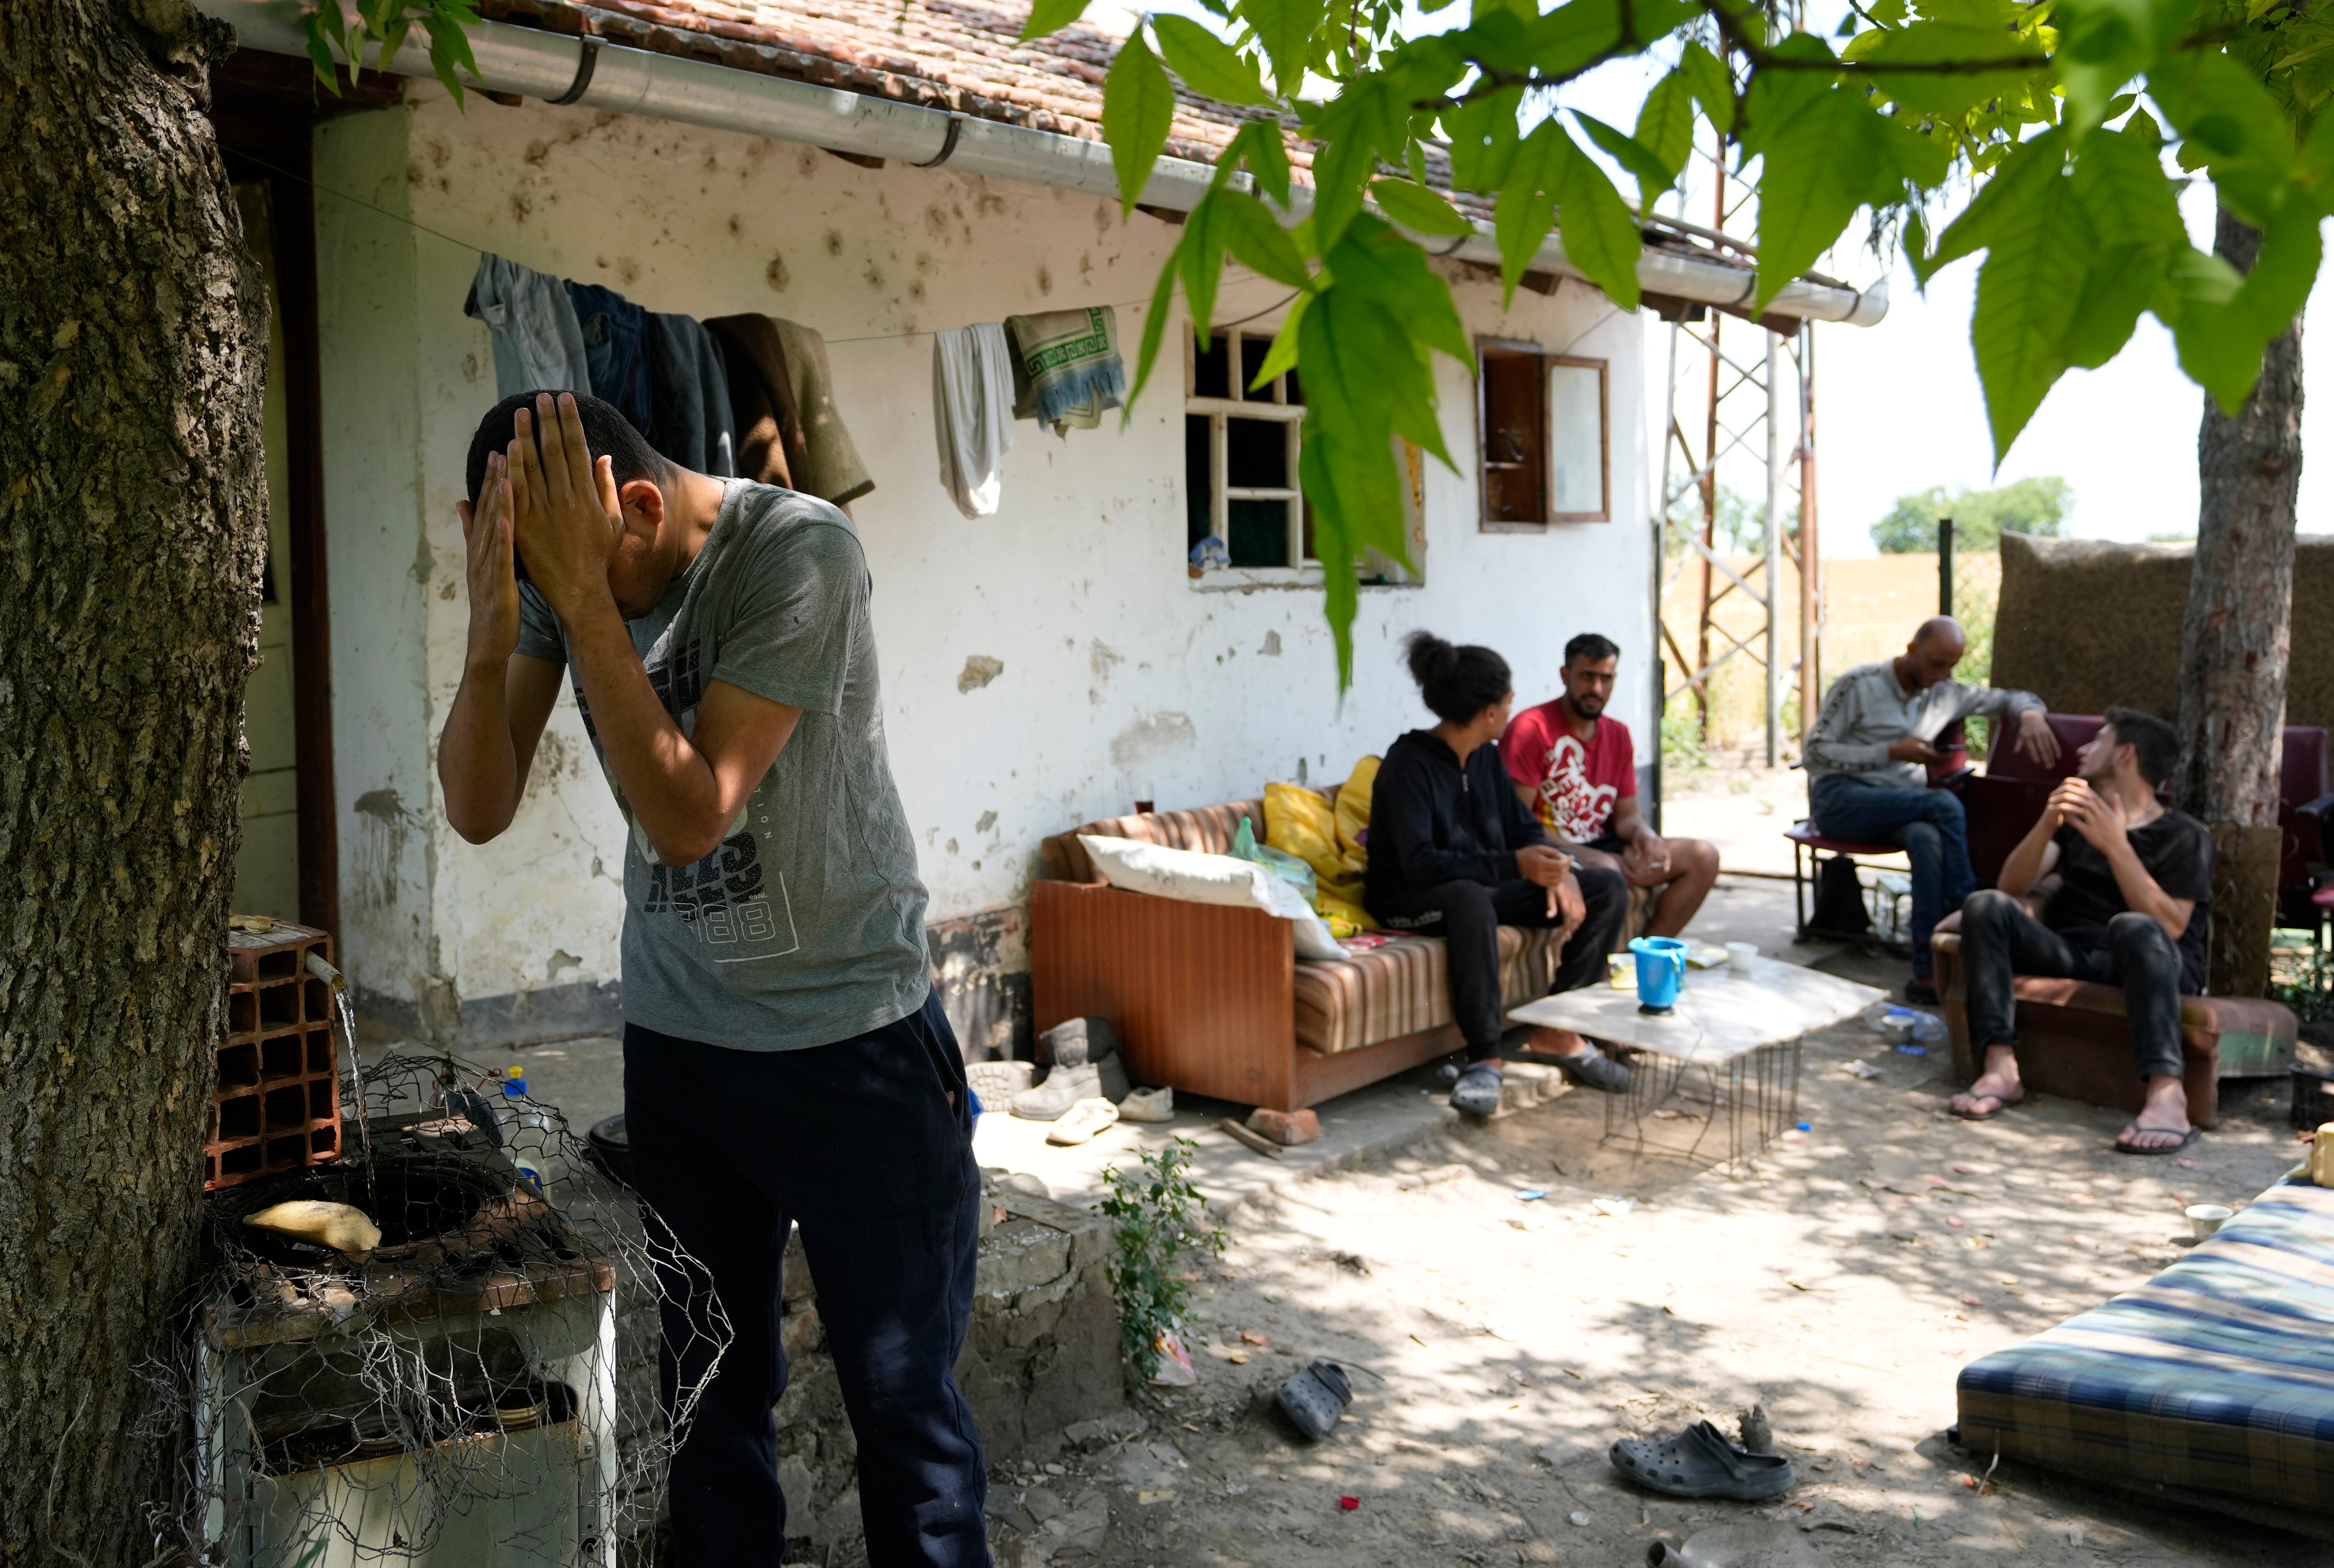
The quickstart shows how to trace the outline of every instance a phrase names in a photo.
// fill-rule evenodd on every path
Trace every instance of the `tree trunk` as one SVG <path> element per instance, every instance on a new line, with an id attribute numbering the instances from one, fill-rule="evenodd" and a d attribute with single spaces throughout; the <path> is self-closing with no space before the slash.
<path id="1" fill-rule="evenodd" d="M 204 111 L 209 63 L 232 46 L 228 30 L 170 0 L 49 0 L 0 5 L 0 1561 L 144 1564 L 157 1547 L 142 1509 L 163 1477 L 137 1423 L 151 1410 L 140 1364 L 168 1347 L 196 1249 L 202 1144 L 227 969 L 224 928 L 237 847 L 243 693 L 256 649 L 258 575 L 265 533 L 260 419 L 266 311 Z"/>
<path id="2" fill-rule="evenodd" d="M 2175 795 L 2183 809 L 2216 828 L 2225 860 L 2242 859 L 2246 866 L 2224 865 L 2216 881 L 2211 966 L 2219 989 L 2233 987 L 2260 994 L 2274 910 L 2273 842 L 2267 846 L 2271 886 L 2262 890 L 2262 832 L 2274 840 L 2289 648 L 2302 408 L 2301 319 L 2267 346 L 2260 382 L 2233 418 L 2206 395 L 2199 439 L 2200 515 L 2196 552 L 2182 634 L 2180 733 L 2185 756 Z M 2259 253 L 2262 235 L 2222 208 L 2217 215 L 2215 250 L 2241 271 L 2249 273 Z"/>

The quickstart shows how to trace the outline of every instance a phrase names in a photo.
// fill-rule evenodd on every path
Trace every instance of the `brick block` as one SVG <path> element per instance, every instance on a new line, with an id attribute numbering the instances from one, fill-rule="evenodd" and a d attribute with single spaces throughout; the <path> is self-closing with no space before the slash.
<path id="1" fill-rule="evenodd" d="M 307 954 L 314 949 L 331 963 L 331 938 L 323 932 L 278 921 L 264 931 L 233 928 L 228 932 L 232 970 L 227 1009 L 227 1034 L 218 1043 L 217 1082 L 204 1148 L 206 1190 L 333 1159 L 340 1153 L 341 1115 L 336 1013 L 329 987 L 307 971 Z"/>
<path id="2" fill-rule="evenodd" d="M 1320 1137 L 1320 1128 L 1316 1113 L 1309 1108 L 1292 1112 L 1260 1107 L 1252 1111 L 1247 1121 L 1249 1130 L 1284 1146 L 1295 1146 L 1313 1142 Z"/>

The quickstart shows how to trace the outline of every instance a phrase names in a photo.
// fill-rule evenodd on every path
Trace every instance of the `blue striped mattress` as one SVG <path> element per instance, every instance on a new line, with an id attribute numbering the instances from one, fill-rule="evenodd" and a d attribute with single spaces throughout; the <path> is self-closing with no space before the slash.
<path id="1" fill-rule="evenodd" d="M 2143 1286 L 1963 1369 L 1957 1382 L 1960 1426 L 1966 1448 L 2118 1479 L 2224 1493 L 2262 1502 L 2334 1510 L 2334 1192 L 2297 1181 L 2273 1186 L 2205 1242 Z"/>

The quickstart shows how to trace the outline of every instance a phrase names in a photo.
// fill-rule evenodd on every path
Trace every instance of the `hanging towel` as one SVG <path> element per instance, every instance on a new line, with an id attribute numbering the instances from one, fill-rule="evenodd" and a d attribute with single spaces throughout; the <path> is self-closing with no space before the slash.
<path id="1" fill-rule="evenodd" d="M 802 430 L 805 461 L 796 487 L 840 505 L 868 493 L 875 487 L 834 405 L 826 348 L 822 335 L 811 328 L 773 318 Z"/>
<path id="2" fill-rule="evenodd" d="M 1127 384 L 1116 333 L 1114 309 L 1108 305 L 1008 317 L 1005 324 L 1014 340 L 1015 418 L 1036 418 L 1054 426 L 1058 435 L 1070 427 L 1095 428 L 1104 410 L 1119 407 Z"/>
<path id="3" fill-rule="evenodd" d="M 795 476 L 808 472 L 801 424 L 775 322 L 763 315 L 736 315 L 710 319 L 702 323 L 723 351 L 729 399 L 736 476 L 757 482 L 795 490 L 807 490 Z"/>
<path id="4" fill-rule="evenodd" d="M 1011 351 L 1000 323 L 982 323 L 935 332 L 933 380 L 940 481 L 966 518 L 975 519 L 995 514 L 1000 500 L 1002 456 L 1013 442 Z"/>
<path id="5" fill-rule="evenodd" d="M 590 375 L 590 392 L 614 406 L 644 437 L 652 425 L 651 397 L 647 349 L 645 312 L 609 288 L 568 281 L 565 285 L 581 329 Z"/>
<path id="6" fill-rule="evenodd" d="M 486 322 L 490 330 L 498 399 L 534 390 L 591 390 L 590 371 L 578 316 L 561 280 L 491 254 L 483 255 L 464 307 L 465 314 Z"/>
<path id="7" fill-rule="evenodd" d="M 676 313 L 648 313 L 647 338 L 651 394 L 651 428 L 645 432 L 651 447 L 685 468 L 722 478 L 735 476 L 733 428 L 729 392 L 721 351 L 705 326 L 695 319 Z"/>

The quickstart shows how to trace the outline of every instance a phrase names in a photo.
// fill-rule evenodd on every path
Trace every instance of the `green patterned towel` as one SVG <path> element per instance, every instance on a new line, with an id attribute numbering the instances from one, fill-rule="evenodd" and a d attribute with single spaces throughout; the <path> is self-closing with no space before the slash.
<path id="1" fill-rule="evenodd" d="M 1005 324 L 1014 344 L 1015 418 L 1037 418 L 1063 433 L 1070 427 L 1095 428 L 1104 409 L 1118 408 L 1128 385 L 1118 345 L 1114 308 L 1106 305 L 1008 317 Z"/>

